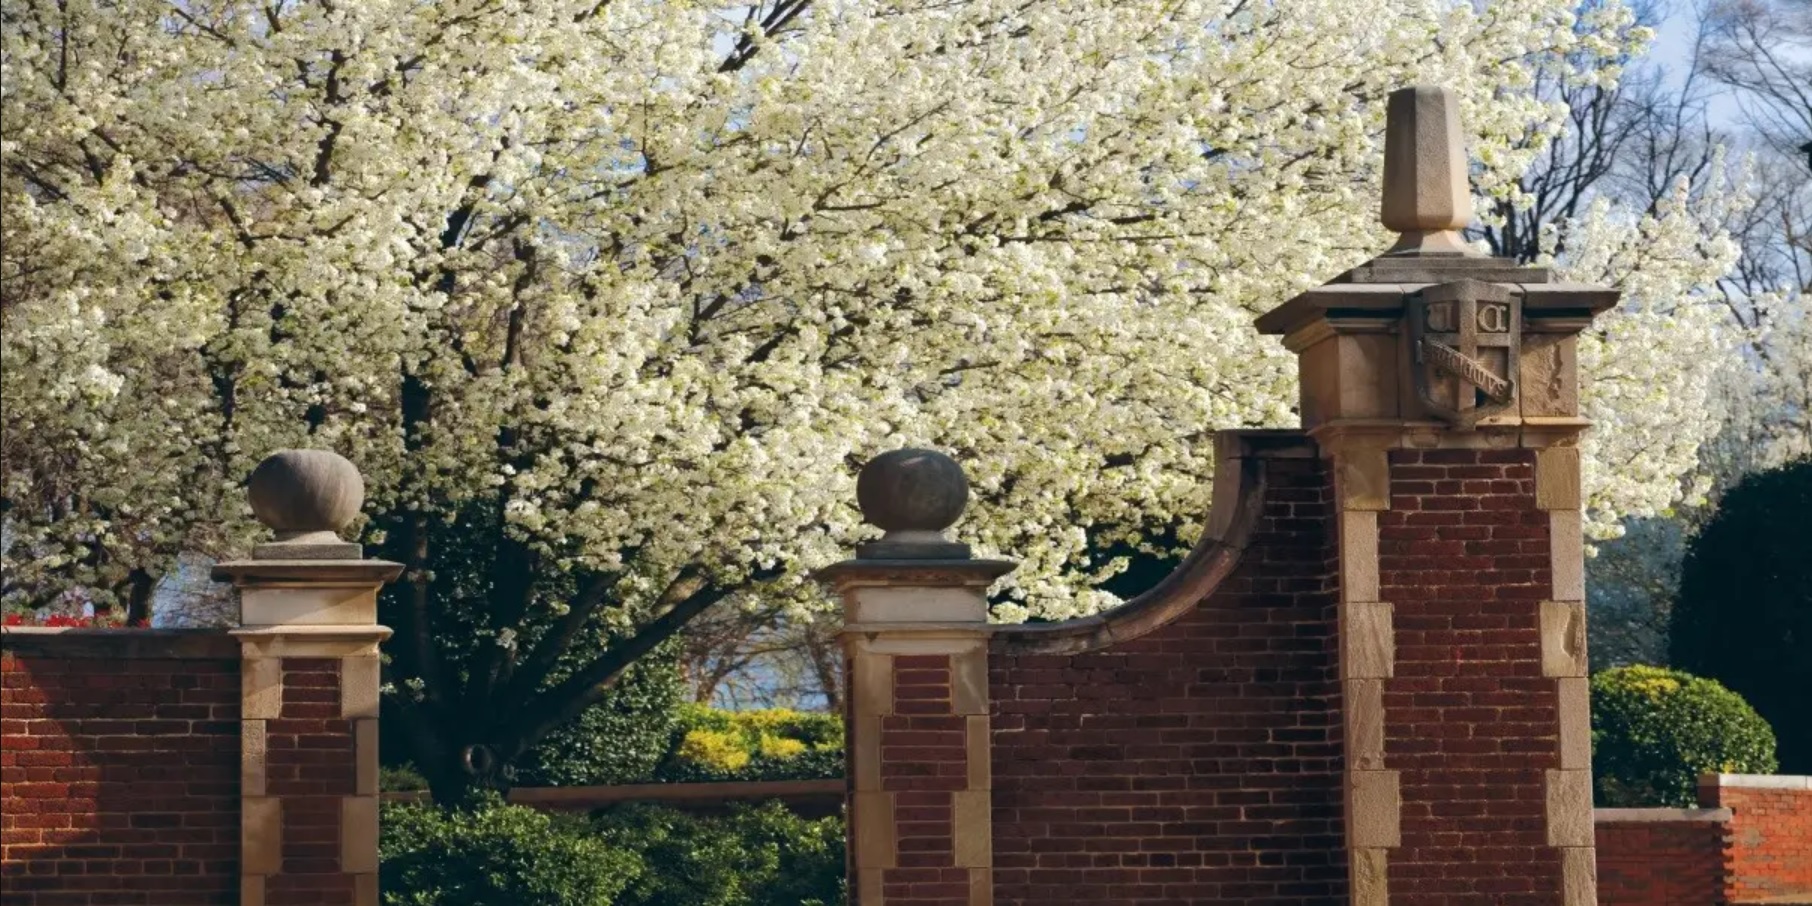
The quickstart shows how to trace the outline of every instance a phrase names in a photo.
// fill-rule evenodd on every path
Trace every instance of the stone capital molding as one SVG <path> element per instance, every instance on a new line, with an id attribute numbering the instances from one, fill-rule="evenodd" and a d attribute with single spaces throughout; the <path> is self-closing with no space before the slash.
<path id="1" fill-rule="evenodd" d="M 403 570 L 403 564 L 378 560 L 246 560 L 217 563 L 210 572 L 212 580 L 230 582 L 237 587 L 279 588 L 364 587 L 379 586 L 397 578 Z"/>
<path id="2" fill-rule="evenodd" d="M 357 626 L 335 625 L 310 625 L 232 629 L 228 633 L 239 641 L 243 659 L 261 659 L 295 657 L 312 658 L 340 658 L 379 655 L 379 644 L 392 635 L 392 630 L 385 626 L 373 624 Z"/>
<path id="3" fill-rule="evenodd" d="M 814 577 L 841 594 L 851 589 L 871 587 L 944 587 L 985 589 L 1001 576 L 1006 575 L 1018 566 L 1014 561 L 984 559 L 908 560 L 850 559 L 837 563 L 818 571 Z"/>

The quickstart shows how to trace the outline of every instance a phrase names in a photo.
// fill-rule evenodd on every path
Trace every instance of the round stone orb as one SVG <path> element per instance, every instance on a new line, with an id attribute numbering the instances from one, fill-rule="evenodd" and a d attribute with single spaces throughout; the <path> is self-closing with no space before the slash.
<path id="1" fill-rule="evenodd" d="M 968 498 L 968 482 L 960 466 L 947 455 L 933 450 L 906 448 L 882 454 L 869 461 L 861 470 L 857 484 L 858 503 L 866 521 L 886 531 L 918 531 L 939 532 L 953 525 L 964 511 Z"/>
<path id="2" fill-rule="evenodd" d="M 248 482 L 248 496 L 256 517 L 281 537 L 323 532 L 336 533 L 357 516 L 363 501 L 364 487 L 362 476 L 350 461 L 331 451 L 315 449 L 281 450 L 265 458 L 253 471 Z"/>

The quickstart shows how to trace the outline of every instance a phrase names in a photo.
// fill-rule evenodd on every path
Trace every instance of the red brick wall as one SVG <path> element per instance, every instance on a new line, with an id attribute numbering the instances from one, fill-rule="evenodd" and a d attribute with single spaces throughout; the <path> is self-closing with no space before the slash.
<path id="1" fill-rule="evenodd" d="M 283 660 L 281 717 L 267 721 L 266 795 L 282 799 L 282 873 L 266 879 L 266 904 L 275 906 L 352 906 L 354 893 L 352 876 L 340 872 L 341 797 L 355 794 L 357 776 L 352 723 L 340 717 L 340 662 L 336 659 L 287 658 Z"/>
<path id="2" fill-rule="evenodd" d="M 968 869 L 955 867 L 953 794 L 967 787 L 966 717 L 953 713 L 951 656 L 944 655 L 898 656 L 894 658 L 892 714 L 882 719 L 880 748 L 882 789 L 894 793 L 894 829 L 897 841 L 897 867 L 883 871 L 882 892 L 888 906 L 966 906 L 969 900 Z"/>
<path id="3" fill-rule="evenodd" d="M 1380 599 L 1392 603 L 1396 646 L 1395 676 L 1384 683 L 1386 768 L 1400 771 L 1402 845 L 1390 852 L 1388 869 L 1394 906 L 1452 906 L 1507 903 L 1560 905 L 1561 885 L 1559 853 L 1546 845 L 1544 771 L 1559 767 L 1556 682 L 1542 675 L 1539 602 L 1552 594 L 1547 513 L 1535 508 L 1533 451 L 1391 451 L 1391 509 L 1379 514 Z"/>
<path id="4" fill-rule="evenodd" d="M 0 658 L 0 883 L 7 906 L 51 906 L 55 904 L 203 906 L 238 902 L 240 744 L 239 739 L 240 676 L 237 645 L 221 634 L 217 641 L 146 630 L 70 630 L 69 656 L 45 655 L 44 646 L 65 643 L 43 637 L 22 646 L 23 635 L 9 631 Z M 129 645 L 109 645 L 107 632 L 137 634 Z M 165 637 L 179 640 L 161 653 L 156 642 Z"/>
<path id="5" fill-rule="evenodd" d="M 1279 905 L 1339 902 L 1345 896 L 1335 604 L 1330 481 L 1316 458 L 1270 459 L 1263 516 L 1237 570 L 1183 617 L 1137 639 L 1074 655 L 994 653 L 991 658 L 994 902 L 1000 906 L 1162 903 L 1171 906 L 1261 903 Z"/>
<path id="6" fill-rule="evenodd" d="M 1723 903 L 1724 857 L 1727 829 L 1724 816 L 1709 814 L 1687 817 L 1691 810 L 1644 809 L 1636 810 L 1600 810 L 1595 827 L 1599 906 L 1713 906 Z"/>
<path id="7" fill-rule="evenodd" d="M 1749 778 L 1725 776 L 1718 783 L 1701 785 L 1700 800 L 1705 806 L 1729 808 L 1732 813 L 1731 821 L 1729 871 L 1724 892 L 1732 902 L 1787 897 L 1812 904 L 1812 787 L 1807 777 L 1777 777 Z"/>

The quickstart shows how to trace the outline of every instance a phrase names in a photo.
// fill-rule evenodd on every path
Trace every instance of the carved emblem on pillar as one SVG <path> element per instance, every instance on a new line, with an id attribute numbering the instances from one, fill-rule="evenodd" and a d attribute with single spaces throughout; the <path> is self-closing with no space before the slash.
<path id="1" fill-rule="evenodd" d="M 1508 410 L 1515 402 L 1521 330 L 1520 300 L 1507 287 L 1468 279 L 1428 287 L 1410 296 L 1407 309 L 1414 353 L 1413 374 L 1419 398 L 1431 413 L 1462 428 L 1471 428 L 1481 419 Z"/>

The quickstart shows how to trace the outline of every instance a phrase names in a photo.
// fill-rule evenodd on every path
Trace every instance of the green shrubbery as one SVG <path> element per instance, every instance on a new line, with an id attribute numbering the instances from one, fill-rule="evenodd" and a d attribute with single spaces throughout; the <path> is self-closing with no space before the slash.
<path id="1" fill-rule="evenodd" d="M 834 906 L 843 902 L 843 831 L 841 818 L 802 819 L 775 802 L 739 807 L 722 816 L 697 816 L 653 806 L 623 806 L 591 818 L 549 815 L 525 807 L 500 805 L 493 799 L 470 811 L 446 812 L 429 805 L 388 805 L 384 812 L 381 872 L 385 906 L 493 906 L 497 904 L 533 904 L 537 906 Z"/>
<path id="2" fill-rule="evenodd" d="M 648 782 L 669 753 L 684 684 L 676 661 L 669 654 L 646 657 L 630 667 L 603 700 L 584 711 L 579 718 L 551 732 L 520 759 L 513 783 L 522 786 L 584 786 Z"/>
<path id="3" fill-rule="evenodd" d="M 420 792 L 429 790 L 428 780 L 411 764 L 406 763 L 401 765 L 379 767 L 379 790 L 386 792 Z"/>
<path id="4" fill-rule="evenodd" d="M 382 879 L 385 906 L 484 906 L 522 903 L 537 906 L 834 906 L 843 902 L 844 850 L 841 818 L 804 819 L 775 802 L 735 807 L 726 814 L 703 816 L 647 805 L 626 805 L 602 811 L 591 818 L 545 814 L 526 807 L 501 805 L 494 795 L 470 810 L 444 811 L 434 805 L 388 804 L 383 812 Z M 639 663 L 608 700 L 541 742 L 518 766 L 516 785 L 595 785 L 646 782 L 755 781 L 838 777 L 843 773 L 843 723 L 839 716 L 778 709 L 738 712 L 678 704 L 668 662 Z M 406 765 L 386 768 L 380 779 L 385 790 L 421 790 L 427 785 L 421 775 Z"/>
<path id="5" fill-rule="evenodd" d="M 432 806 L 386 805 L 382 823 L 380 879 L 386 906 L 496 906 L 500 904 L 534 904 L 538 906 L 613 906 L 626 886 L 644 871 L 638 855 L 615 846 L 593 832 L 584 820 L 502 805 L 493 798 L 470 810 L 444 811 Z"/>
<path id="6" fill-rule="evenodd" d="M 843 824 L 839 818 L 809 820 L 794 815 L 776 801 L 741 807 L 721 816 L 695 816 L 669 809 L 647 806 L 627 806 L 607 812 L 598 822 L 600 833 L 620 849 L 638 851 L 645 869 L 618 900 L 616 906 L 832 906 L 843 902 L 844 854 Z"/>
<path id="7" fill-rule="evenodd" d="M 514 786 L 578 786 L 665 782 L 771 781 L 839 778 L 844 772 L 844 726 L 840 715 L 779 709 L 729 711 L 692 704 L 676 704 L 677 686 L 669 681 L 667 664 L 637 664 L 610 698 L 585 712 L 581 718 L 551 734 L 524 756 L 511 778 Z M 425 790 L 427 782 L 410 765 L 387 766 L 382 779 L 384 790 Z"/>
<path id="8" fill-rule="evenodd" d="M 1696 778 L 1703 772 L 1770 773 L 1776 769 L 1774 736 L 1768 724 L 1741 697 L 1714 681 L 1673 670 L 1644 665 L 1603 670 L 1591 679 L 1593 762 L 1596 804 L 1601 807 L 1690 806 L 1696 804 Z"/>
<path id="9" fill-rule="evenodd" d="M 671 782 L 755 781 L 831 778 L 842 776 L 844 760 L 844 725 L 838 715 L 777 709 L 729 711 L 688 704 L 677 711 L 670 752 L 659 770 L 659 780 Z"/>

